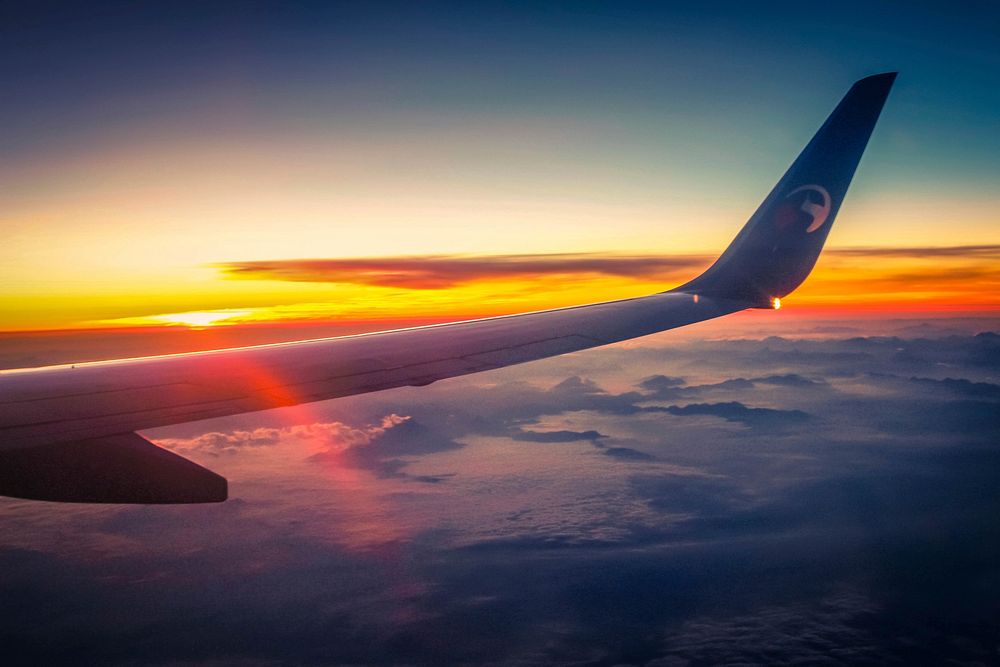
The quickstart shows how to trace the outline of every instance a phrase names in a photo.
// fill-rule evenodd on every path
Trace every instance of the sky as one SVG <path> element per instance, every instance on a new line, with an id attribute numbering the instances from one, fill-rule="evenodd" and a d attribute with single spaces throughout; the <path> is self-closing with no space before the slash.
<path id="1" fill-rule="evenodd" d="M 882 70 L 901 72 L 816 273 L 786 306 L 842 314 L 864 308 L 925 313 L 997 311 L 999 236 L 996 214 L 1000 168 L 1000 14 L 992 4 L 851 3 L 810 9 L 798 3 L 469 3 L 13 3 L 0 10 L 0 78 L 10 92 L 0 110 L 0 223 L 7 232 L 0 253 L 0 331 L 335 321 L 342 323 L 461 319 L 650 293 L 680 284 L 704 268 L 723 249 L 854 80 Z M 302 272 L 302 260 L 325 262 L 339 270 Z M 419 263 L 436 263 L 414 281 Z"/>
<path id="2" fill-rule="evenodd" d="M 585 352 L 415 387 L 144 431 L 142 436 L 227 477 L 231 495 L 226 503 L 194 506 L 76 505 L 0 498 L 0 645 L 5 665 L 628 665 L 655 667 L 714 664 L 994 664 L 1000 652 L 1000 226 L 1000 13 L 992 3 L 561 3 L 6 3 L 0 4 L 0 229 L 0 370 L 310 338 L 566 305 L 661 291 L 694 277 L 721 252 L 854 81 L 875 72 L 900 72 L 816 270 L 777 310 L 756 310 Z"/>

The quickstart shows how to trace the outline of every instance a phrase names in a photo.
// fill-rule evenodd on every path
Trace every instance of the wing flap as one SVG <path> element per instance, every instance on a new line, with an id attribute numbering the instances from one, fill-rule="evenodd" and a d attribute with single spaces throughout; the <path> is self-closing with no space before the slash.
<path id="1" fill-rule="evenodd" d="M 223 502 L 228 496 L 226 479 L 186 459 L 153 444 L 135 433 L 124 433 L 93 439 L 0 450 L 0 495 L 29 499 L 64 502 L 111 503 L 141 503 L 150 504 Z"/>

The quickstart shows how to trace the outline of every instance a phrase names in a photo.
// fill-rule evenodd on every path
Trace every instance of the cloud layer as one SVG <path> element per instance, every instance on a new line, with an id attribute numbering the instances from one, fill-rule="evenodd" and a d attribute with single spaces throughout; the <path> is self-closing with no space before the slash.
<path id="1" fill-rule="evenodd" d="M 582 254 L 492 255 L 488 256 L 446 255 L 244 261 L 219 264 L 217 268 L 230 277 L 262 280 L 343 283 L 414 289 L 442 289 L 479 281 L 511 279 L 536 279 L 547 276 L 588 275 L 667 280 L 687 275 L 705 267 L 715 257 L 711 255 L 629 255 L 590 253 Z M 840 260 L 863 260 L 876 263 L 887 260 L 960 260 L 994 262 L 1000 258 L 1000 244 L 944 247 L 830 248 L 825 254 Z M 996 276 L 996 269 L 988 264 L 970 269 L 955 277 L 962 279 Z M 926 271 L 914 275 L 890 273 L 889 278 L 927 278 Z"/>
<path id="2" fill-rule="evenodd" d="M 16 501 L 0 501 L 5 543 L 0 548 L 0 640 L 16 664 L 130 663 L 301 664 L 629 664 L 633 665 L 995 662 L 1000 596 L 1000 335 L 684 341 L 667 336 L 432 385 L 316 404 L 305 411 L 277 411 L 162 430 L 157 441 L 217 468 L 231 479 L 234 500 L 212 507 L 68 507 Z"/>
<path id="3" fill-rule="evenodd" d="M 703 267 L 709 258 L 704 256 L 670 256 L 664 257 L 603 254 L 538 254 L 478 256 L 445 255 L 411 256 L 375 258 L 258 261 L 233 262 L 217 266 L 228 276 L 240 278 L 306 282 L 344 283 L 413 289 L 442 289 L 478 281 L 512 279 L 536 279 L 546 276 L 575 275 L 608 276 L 655 279 L 668 279 L 680 273 Z"/>

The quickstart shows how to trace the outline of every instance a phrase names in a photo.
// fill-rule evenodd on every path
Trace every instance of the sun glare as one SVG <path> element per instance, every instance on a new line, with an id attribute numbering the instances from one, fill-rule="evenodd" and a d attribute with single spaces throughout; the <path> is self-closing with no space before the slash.
<path id="1" fill-rule="evenodd" d="M 229 320 L 250 314 L 251 310 L 219 310 L 217 311 L 200 311 L 166 314 L 156 316 L 149 318 L 166 324 L 182 325 L 197 329 L 206 328 L 224 323 Z"/>

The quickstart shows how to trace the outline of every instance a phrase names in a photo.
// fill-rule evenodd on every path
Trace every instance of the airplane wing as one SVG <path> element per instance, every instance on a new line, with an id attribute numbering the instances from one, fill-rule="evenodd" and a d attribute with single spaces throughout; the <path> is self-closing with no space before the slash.
<path id="1" fill-rule="evenodd" d="M 228 485 L 223 477 L 145 440 L 137 430 L 436 381 L 609 344 L 753 308 L 768 308 L 802 283 L 814 266 L 894 80 L 895 72 L 860 79 L 850 90 L 719 259 L 700 276 L 676 289 L 643 297 L 554 310 L 361 335 L 203 352 L 0 372 L 0 495 L 51 501 L 117 503 L 191 503 L 224 501 Z"/>

